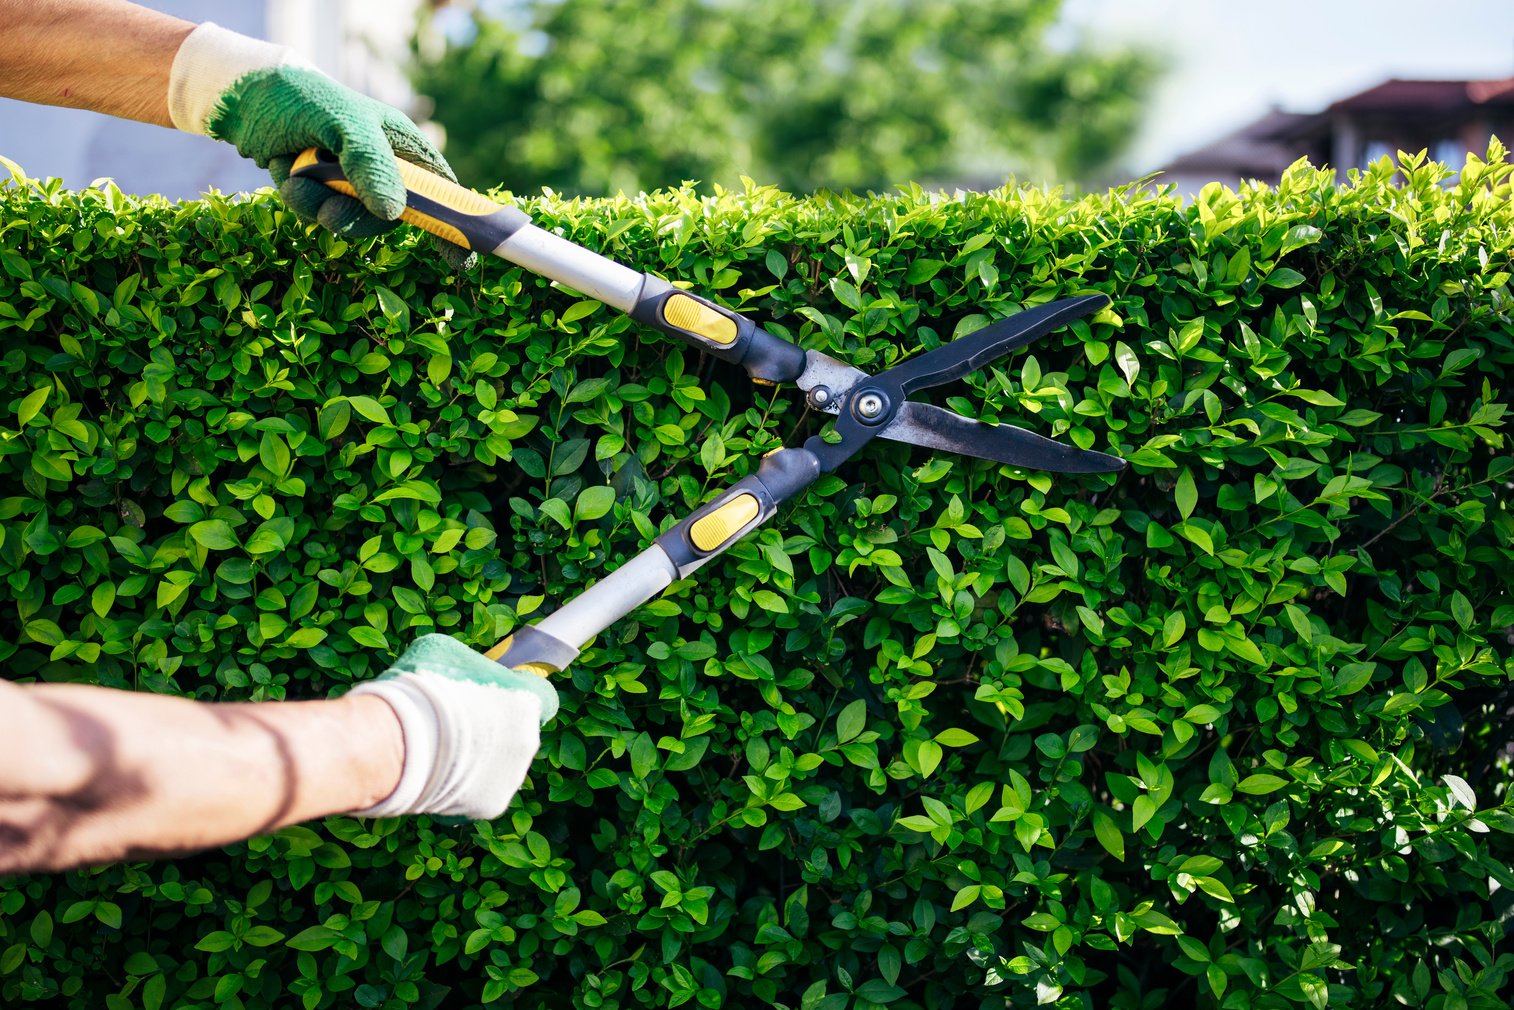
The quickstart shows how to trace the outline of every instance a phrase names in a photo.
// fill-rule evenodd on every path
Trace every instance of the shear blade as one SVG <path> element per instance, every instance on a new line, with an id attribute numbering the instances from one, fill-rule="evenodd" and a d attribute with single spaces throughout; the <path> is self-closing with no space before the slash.
<path id="1" fill-rule="evenodd" d="M 880 437 L 1027 468 L 1066 473 L 1103 473 L 1121 471 L 1127 463 L 1120 458 L 1093 450 L 1083 450 L 1010 425 L 994 425 L 970 419 L 937 406 L 909 401 L 903 404 L 896 415 L 879 433 Z"/>
<path id="2" fill-rule="evenodd" d="M 1073 320 L 1100 310 L 1111 302 L 1103 293 L 1061 299 L 1000 320 L 890 369 L 877 378 L 898 383 L 906 394 L 959 379 L 1015 349 L 1026 345 Z"/>

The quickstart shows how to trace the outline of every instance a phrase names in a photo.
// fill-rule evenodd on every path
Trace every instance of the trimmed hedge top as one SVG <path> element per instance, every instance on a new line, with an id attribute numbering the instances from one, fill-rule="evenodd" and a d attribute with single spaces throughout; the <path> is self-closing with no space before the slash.
<path id="1" fill-rule="evenodd" d="M 570 672 L 529 784 L 504 819 L 471 825 L 333 818 L 193 858 L 0 881 L 0 1003 L 98 1008 L 353 1006 L 932 1008 L 1048 1004 L 1083 1007 L 1507 1006 L 1514 997 L 1503 924 L 1514 909 L 1514 821 L 1507 794 L 1514 546 L 1509 445 L 1511 167 L 1497 148 L 1459 173 L 1414 159 L 1376 165 L 1347 184 L 1299 164 L 1275 188 L 1209 189 L 1191 203 L 1133 187 L 1075 200 L 1037 190 L 794 199 L 767 189 L 527 205 L 542 225 L 772 321 L 778 331 L 872 371 L 1033 303 L 1102 290 L 1115 305 L 967 381 L 941 403 L 1127 457 L 1125 475 L 1055 476 L 876 443 L 710 567 L 596 640 Z M 321 697 L 377 673 L 417 634 L 440 629 L 481 648 L 583 589 L 778 444 L 793 444 L 819 424 L 791 389 L 763 389 L 587 300 L 495 260 L 451 278 L 413 234 L 354 245 L 300 226 L 272 196 L 171 205 L 21 179 L 0 190 L 0 661 L 11 679 L 74 680 L 216 700 Z"/>

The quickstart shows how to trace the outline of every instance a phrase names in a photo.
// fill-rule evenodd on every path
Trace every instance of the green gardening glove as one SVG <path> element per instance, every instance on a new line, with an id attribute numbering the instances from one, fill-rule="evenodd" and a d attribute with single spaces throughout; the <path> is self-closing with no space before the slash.
<path id="1" fill-rule="evenodd" d="M 232 143 L 242 155 L 269 170 L 285 202 L 298 215 L 347 238 L 368 238 L 393 228 L 406 205 L 406 190 L 394 160 L 397 156 L 455 181 L 455 175 L 439 151 L 402 112 L 353 90 L 300 61 L 291 51 L 204 23 L 187 37 L 175 58 L 170 77 L 169 107 L 176 126 Z M 336 154 L 357 198 L 341 194 L 314 180 L 289 178 L 295 157 L 314 146 Z M 445 260 L 453 269 L 468 269 L 477 258 L 461 247 L 434 238 Z"/>

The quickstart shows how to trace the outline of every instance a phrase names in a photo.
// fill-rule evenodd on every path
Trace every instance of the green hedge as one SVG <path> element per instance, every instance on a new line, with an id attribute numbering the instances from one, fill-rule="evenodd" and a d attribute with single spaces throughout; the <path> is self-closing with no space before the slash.
<path id="1" fill-rule="evenodd" d="M 1507 1006 L 1514 997 L 1503 924 L 1514 910 L 1514 818 L 1507 801 L 1514 542 L 1509 445 L 1511 167 L 1497 149 L 1449 183 L 1435 164 L 1377 165 L 1349 184 L 1299 165 L 1275 189 L 1209 190 L 1192 203 L 1134 188 L 1073 200 L 1039 190 L 794 199 L 768 190 L 529 204 L 540 221 L 629 263 L 694 283 L 805 343 L 874 370 L 1031 303 L 1098 289 L 1114 307 L 973 378 L 941 403 L 1128 457 L 1125 475 L 1056 477 L 878 443 L 728 555 L 601 637 L 572 670 L 527 789 L 495 824 L 331 819 L 196 857 L 0 882 L 0 1004 L 92 1008 L 377 1006 L 927 1008 L 986 1006 Z M 771 390 L 497 260 L 451 279 L 414 235 L 356 246 L 299 226 L 272 196 L 171 205 L 17 179 L 0 191 L 0 658 L 7 675 L 227 699 L 323 697 L 379 671 L 417 634 L 439 628 L 482 648 L 583 588 L 774 447 L 816 429 L 793 390 Z"/>

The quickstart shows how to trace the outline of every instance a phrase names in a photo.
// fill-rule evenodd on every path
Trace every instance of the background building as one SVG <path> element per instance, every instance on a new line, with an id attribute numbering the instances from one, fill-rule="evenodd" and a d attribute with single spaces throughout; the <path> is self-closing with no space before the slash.
<path id="1" fill-rule="evenodd" d="M 1469 152 L 1484 154 L 1492 136 L 1514 143 L 1514 77 L 1494 80 L 1389 80 L 1341 100 L 1316 113 L 1300 114 L 1276 110 L 1232 133 L 1163 165 L 1158 183 L 1176 183 L 1181 193 L 1194 193 L 1213 180 L 1233 187 L 1248 179 L 1275 181 L 1286 167 L 1301 157 L 1342 170 L 1366 165 L 1399 150 L 1414 153 L 1426 149 L 1433 159 L 1457 167 Z"/>

